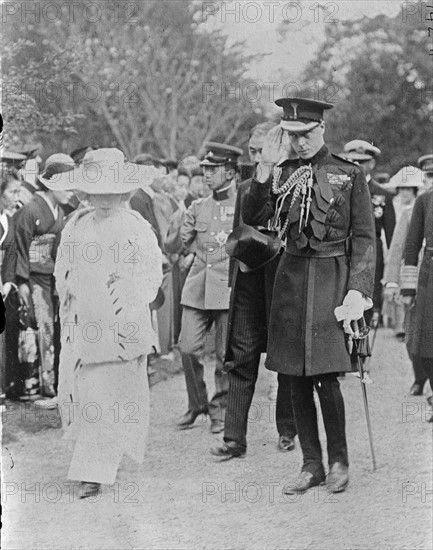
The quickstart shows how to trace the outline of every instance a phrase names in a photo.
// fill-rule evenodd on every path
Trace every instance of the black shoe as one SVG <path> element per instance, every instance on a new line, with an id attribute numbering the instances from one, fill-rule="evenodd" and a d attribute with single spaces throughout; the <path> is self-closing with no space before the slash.
<path id="1" fill-rule="evenodd" d="M 425 382 L 420 383 L 420 382 L 415 381 L 413 385 L 411 386 L 410 390 L 410 394 L 414 396 L 419 396 L 423 394 L 423 391 Z"/>
<path id="2" fill-rule="evenodd" d="M 284 486 L 283 490 L 284 494 L 301 494 L 306 492 L 310 488 L 316 486 L 320 484 L 326 479 L 324 474 L 318 477 L 309 472 L 305 471 L 301 471 L 299 477 L 294 481 Z"/>
<path id="3" fill-rule="evenodd" d="M 292 451 L 295 447 L 295 445 L 294 438 L 289 436 L 281 435 L 279 437 L 277 448 L 278 446 L 278 450 L 283 451 Z"/>
<path id="4" fill-rule="evenodd" d="M 326 479 L 326 483 L 328 491 L 334 493 L 343 492 L 349 483 L 348 468 L 347 466 L 337 462 L 332 465 L 329 471 L 328 475 Z"/>
<path id="5" fill-rule="evenodd" d="M 210 430 L 212 434 L 218 434 L 224 431 L 224 422 L 218 419 L 211 419 L 211 425 Z"/>
<path id="6" fill-rule="evenodd" d="M 179 428 L 187 428 L 193 425 L 197 417 L 201 414 L 207 414 L 207 410 L 203 410 L 195 411 L 189 410 L 183 415 L 179 419 L 176 424 Z"/>
<path id="7" fill-rule="evenodd" d="M 245 448 L 233 442 L 227 443 L 223 442 L 220 446 L 214 447 L 210 449 L 210 454 L 226 460 L 229 460 L 233 458 L 242 458 L 245 456 L 246 450 Z"/>

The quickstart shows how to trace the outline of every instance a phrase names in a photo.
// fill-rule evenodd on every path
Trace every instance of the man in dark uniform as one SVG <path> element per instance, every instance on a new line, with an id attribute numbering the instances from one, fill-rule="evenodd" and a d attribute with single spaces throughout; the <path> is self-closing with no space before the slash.
<path id="1" fill-rule="evenodd" d="M 374 328 L 380 321 L 380 314 L 383 300 L 382 285 L 382 280 L 384 272 L 384 256 L 382 240 L 382 229 L 384 232 L 387 246 L 389 249 L 391 242 L 396 220 L 393 202 L 393 194 L 373 179 L 371 175 L 376 165 L 376 159 L 381 153 L 380 149 L 363 140 L 356 139 L 347 143 L 344 147 L 344 157 L 356 163 L 363 169 L 370 191 L 372 208 L 375 221 L 376 237 L 376 259 L 375 282 L 373 301 L 373 309 L 367 311 L 365 317 L 367 324 Z"/>
<path id="2" fill-rule="evenodd" d="M 285 110 L 281 125 L 262 153 L 262 160 L 244 202 L 242 213 L 245 223 L 264 226 L 271 218 L 280 228 L 285 247 L 276 272 L 268 331 L 267 368 L 291 376 L 293 406 L 299 440 L 303 455 L 303 465 L 299 479 L 284 487 L 287 493 L 301 493 L 325 480 L 313 388 L 318 394 L 326 433 L 329 469 L 327 480 L 328 491 L 342 492 L 348 484 L 348 456 L 345 429 L 345 410 L 337 373 L 352 371 L 351 361 L 346 349 L 344 332 L 354 335 L 350 322 L 360 319 L 365 309 L 371 307 L 374 282 L 375 244 L 374 224 L 370 204 L 371 200 L 364 174 L 358 166 L 330 153 L 324 142 L 325 123 L 322 116 L 333 104 L 298 98 L 283 98 L 275 102 Z M 300 158 L 279 163 L 279 150 L 282 139 L 288 139 L 293 149 Z M 344 325 L 337 321 L 334 310 L 343 304 L 340 317 Z"/>
<path id="3" fill-rule="evenodd" d="M 432 187 L 417 197 L 406 240 L 404 255 L 404 263 L 401 280 L 401 291 L 405 305 L 409 308 L 413 308 L 413 321 L 407 345 L 409 354 L 416 358 L 429 378 L 431 387 L 433 388 L 433 312 L 432 308 L 433 298 L 433 189 Z M 424 246 L 424 252 L 419 266 L 419 254 Z M 433 399 L 430 395 L 428 400 L 430 407 L 433 406 Z M 428 422 L 433 422 L 433 415 L 429 415 Z"/>
<path id="4" fill-rule="evenodd" d="M 187 210 L 181 230 L 181 237 L 184 248 L 195 256 L 183 288 L 181 303 L 183 307 L 181 332 L 179 340 L 188 396 L 188 410 L 180 419 L 177 424 L 180 428 L 189 428 L 199 415 L 209 413 L 211 421 L 211 432 L 216 434 L 224 431 L 224 422 L 227 403 L 228 377 L 223 371 L 230 292 L 228 285 L 229 259 L 225 251 L 227 238 L 232 229 L 236 198 L 235 185 L 235 178 L 238 159 L 242 152 L 241 148 L 210 142 L 206 144 L 207 153 L 201 165 L 204 171 L 205 181 L 213 193 L 207 197 L 195 200 Z M 215 393 L 209 403 L 203 373 L 202 356 L 205 350 L 205 341 L 207 332 L 215 322 L 215 346 L 216 356 L 215 379 Z"/>
<path id="5" fill-rule="evenodd" d="M 279 256 L 270 263 L 261 268 L 251 270 L 235 261 L 230 279 L 232 291 L 229 316 L 225 370 L 228 371 L 229 386 L 227 412 L 225 420 L 224 443 L 210 450 L 212 455 L 227 459 L 243 456 L 246 450 L 246 440 L 248 417 L 257 379 L 261 354 L 266 351 L 267 324 L 275 272 Z M 291 400 L 291 392 L 290 379 L 287 375 L 279 374 L 276 410 L 276 422 L 279 435 L 278 447 L 282 452 L 294 449 L 294 439 L 296 431 Z M 266 122 L 256 126 L 251 132 L 248 147 L 250 159 L 256 167 L 260 161 L 262 149 L 267 134 L 275 125 Z M 242 225 L 241 208 L 243 200 L 251 185 L 251 178 L 239 184 L 234 217 L 233 230 Z"/>

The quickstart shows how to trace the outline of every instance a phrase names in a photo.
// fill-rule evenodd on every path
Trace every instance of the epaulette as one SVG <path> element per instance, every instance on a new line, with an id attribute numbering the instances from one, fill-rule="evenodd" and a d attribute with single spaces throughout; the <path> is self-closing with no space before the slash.
<path id="1" fill-rule="evenodd" d="M 334 153 L 331 153 L 331 156 L 341 161 L 353 166 L 358 166 L 358 164 L 350 160 L 340 156 Z"/>

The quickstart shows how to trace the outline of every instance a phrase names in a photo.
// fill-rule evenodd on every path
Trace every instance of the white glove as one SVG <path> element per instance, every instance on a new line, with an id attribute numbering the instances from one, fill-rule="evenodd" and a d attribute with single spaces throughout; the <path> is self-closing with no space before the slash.
<path id="1" fill-rule="evenodd" d="M 341 306 L 335 308 L 334 313 L 338 321 L 343 321 L 343 325 L 344 331 L 352 336 L 355 335 L 350 325 L 351 321 L 358 321 L 363 315 L 365 310 L 370 309 L 373 304 L 371 299 L 365 296 L 357 290 L 351 289 L 348 292 Z"/>

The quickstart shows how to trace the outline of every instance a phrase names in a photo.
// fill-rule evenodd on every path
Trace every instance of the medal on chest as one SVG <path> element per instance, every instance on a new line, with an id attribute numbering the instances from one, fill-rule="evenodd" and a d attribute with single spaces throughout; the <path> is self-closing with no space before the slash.
<path id="1" fill-rule="evenodd" d="M 227 234 L 224 230 L 219 231 L 214 237 L 215 240 L 218 244 L 220 248 L 226 244 L 228 236 L 228 232 Z"/>

